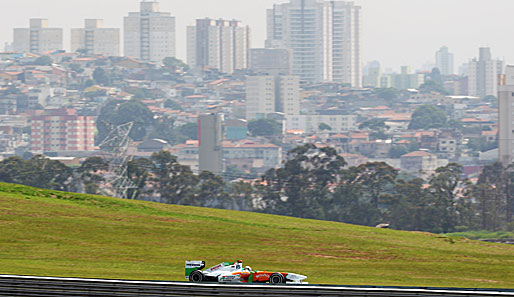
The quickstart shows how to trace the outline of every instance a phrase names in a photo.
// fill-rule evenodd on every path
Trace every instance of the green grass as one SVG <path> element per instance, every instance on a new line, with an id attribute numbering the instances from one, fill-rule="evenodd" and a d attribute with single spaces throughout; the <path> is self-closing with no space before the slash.
<path id="1" fill-rule="evenodd" d="M 0 184 L 0 274 L 10 274 L 150 280 L 164 280 L 183 281 L 184 260 L 206 260 L 209 266 L 224 261 L 242 259 L 254 268 L 294 272 L 307 275 L 309 283 L 357 285 L 379 285 L 514 288 L 514 246 L 488 243 L 418 232 L 405 232 L 356 226 L 337 223 L 251 213 L 169 205 L 43 190 L 18 185 Z"/>
<path id="2" fill-rule="evenodd" d="M 457 237 L 462 237 L 471 239 L 475 240 L 486 239 L 514 239 L 514 232 L 502 231 L 495 232 L 485 231 L 468 231 L 464 232 L 458 232 L 445 234 L 448 236 Z"/>

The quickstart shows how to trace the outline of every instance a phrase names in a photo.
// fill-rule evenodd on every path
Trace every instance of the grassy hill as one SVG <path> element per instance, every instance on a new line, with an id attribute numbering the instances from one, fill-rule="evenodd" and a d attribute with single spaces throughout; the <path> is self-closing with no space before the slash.
<path id="1" fill-rule="evenodd" d="M 358 285 L 392 285 L 514 288 L 514 246 L 487 243 L 416 232 L 404 232 L 348 225 L 337 223 L 241 212 L 158 204 L 87 195 L 64 193 L 8 184 L 0 184 L 0 274 L 8 274 L 183 281 L 184 260 L 206 260 L 208 265 L 230 260 L 243 259 L 245 265 L 250 265 L 255 269 L 271 269 L 306 274 L 310 283 Z"/>

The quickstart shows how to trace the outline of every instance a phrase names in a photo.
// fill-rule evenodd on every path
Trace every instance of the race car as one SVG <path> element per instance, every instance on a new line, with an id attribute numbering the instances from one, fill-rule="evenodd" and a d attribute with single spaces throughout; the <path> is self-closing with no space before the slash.
<path id="1" fill-rule="evenodd" d="M 185 261 L 185 278 L 192 282 L 207 282 L 236 283 L 264 283 L 277 284 L 292 283 L 301 284 L 303 280 L 308 277 L 293 273 L 262 271 L 254 271 L 250 266 L 243 267 L 243 261 L 239 260 L 234 262 L 223 262 L 210 268 L 203 270 L 205 267 L 205 261 Z"/>

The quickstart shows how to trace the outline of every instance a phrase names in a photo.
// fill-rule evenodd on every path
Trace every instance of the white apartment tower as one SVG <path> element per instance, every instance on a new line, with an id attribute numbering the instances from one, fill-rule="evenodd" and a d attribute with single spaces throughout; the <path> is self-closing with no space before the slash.
<path id="1" fill-rule="evenodd" d="M 284 113 L 284 115 L 300 115 L 300 78 L 297 76 L 278 76 L 264 75 L 262 76 L 248 76 L 246 80 L 246 120 L 252 120 L 265 118 L 269 114 L 279 112 Z"/>
<path id="2" fill-rule="evenodd" d="M 207 18 L 196 20 L 196 26 L 187 26 L 187 64 L 193 67 L 198 67 L 209 66 L 217 69 L 221 72 L 230 74 L 237 70 L 248 68 L 248 51 L 250 39 L 250 31 L 248 26 L 243 26 L 241 22 L 234 20 L 230 21 L 226 20 L 214 20 Z"/>
<path id="3" fill-rule="evenodd" d="M 98 54 L 108 56 L 120 56 L 120 29 L 114 28 L 104 28 L 102 19 L 86 19 L 84 28 L 71 29 L 71 52 L 77 52 L 77 50 L 83 50 L 87 56 Z"/>
<path id="4" fill-rule="evenodd" d="M 293 74 L 300 76 L 302 80 L 314 82 L 331 81 L 350 84 L 354 87 L 362 86 L 361 41 L 360 35 L 361 27 L 360 6 L 356 6 L 353 2 L 320 0 L 290 0 L 290 3 L 278 4 L 267 11 L 267 47 L 281 47 L 291 49 L 293 54 Z"/>
<path id="5" fill-rule="evenodd" d="M 59 50 L 63 49 L 63 30 L 60 28 L 48 28 L 48 19 L 30 19 L 30 28 L 15 28 L 13 31 L 13 50 L 19 52 L 29 52 L 39 54 L 51 51 Z"/>
<path id="6" fill-rule="evenodd" d="M 499 136 L 498 134 L 499 142 L 499 160 L 503 165 L 505 167 L 511 165 L 514 160 L 514 66 L 508 65 L 498 87 L 499 127 Z"/>
<path id="7" fill-rule="evenodd" d="M 133 57 L 145 61 L 161 62 L 165 57 L 176 57 L 175 49 L 176 45 L 175 38 L 175 18 L 169 13 L 163 12 L 159 12 L 159 2 L 155 1 L 145 1 L 140 2 L 140 12 L 130 12 L 128 16 L 124 18 L 124 46 L 125 56 Z"/>
<path id="8" fill-rule="evenodd" d="M 444 46 L 437 51 L 435 55 L 436 57 L 436 68 L 440 69 L 440 73 L 443 75 L 450 75 L 454 74 L 454 55 L 451 53 L 449 53 L 448 47 Z"/>
<path id="9" fill-rule="evenodd" d="M 498 92 L 498 76 L 503 73 L 503 61 L 492 59 L 490 48 L 480 48 L 479 53 L 479 59 L 473 59 L 468 65 L 468 95 L 481 97 L 492 96 L 497 96 Z"/>

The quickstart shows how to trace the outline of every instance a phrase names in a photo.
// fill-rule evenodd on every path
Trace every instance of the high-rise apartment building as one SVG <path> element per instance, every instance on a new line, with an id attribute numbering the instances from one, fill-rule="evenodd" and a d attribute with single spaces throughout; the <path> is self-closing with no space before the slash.
<path id="1" fill-rule="evenodd" d="M 499 160 L 503 165 L 505 167 L 511 165 L 514 160 L 514 66 L 508 65 L 498 87 L 499 126 L 498 132 L 499 144 Z"/>
<path id="2" fill-rule="evenodd" d="M 201 114 L 198 119 L 199 135 L 199 171 L 209 171 L 215 174 L 221 174 L 223 170 L 223 157 L 222 140 L 223 142 L 222 123 L 223 119 L 221 114 Z"/>
<path id="3" fill-rule="evenodd" d="M 503 61 L 494 59 L 492 59 L 490 48 L 479 48 L 479 59 L 473 59 L 468 66 L 468 95 L 481 97 L 492 96 L 497 96 L 498 92 L 498 76 L 503 73 Z"/>
<path id="4" fill-rule="evenodd" d="M 379 62 L 377 61 L 373 61 L 366 66 L 363 77 L 363 86 L 366 87 L 380 88 L 381 87 L 382 75 L 382 70 Z"/>
<path id="5" fill-rule="evenodd" d="M 130 12 L 128 16 L 124 18 L 124 46 L 125 56 L 132 57 L 146 61 L 162 62 L 165 57 L 175 57 L 176 54 L 175 49 L 176 45 L 175 36 L 175 18 L 169 13 L 163 12 L 159 12 L 159 2 L 155 1 L 145 1 L 140 2 L 140 12 Z"/>
<path id="6" fill-rule="evenodd" d="M 246 82 L 246 120 L 252 120 L 266 118 L 267 115 L 276 112 L 280 112 L 286 115 L 296 115 L 300 114 L 300 80 L 298 76 L 276 76 L 266 75 L 264 76 L 248 76 Z"/>
<path id="7" fill-rule="evenodd" d="M 249 70 L 257 74 L 282 75 L 291 75 L 292 69 L 292 56 L 291 51 L 287 49 L 271 48 L 254 48 L 249 50 L 249 64 L 248 66 Z"/>
<path id="8" fill-rule="evenodd" d="M 290 0 L 290 3 L 278 4 L 267 11 L 267 47 L 281 47 L 291 49 L 293 54 L 293 75 L 298 75 L 303 80 L 314 82 L 333 81 L 349 84 L 359 88 L 362 84 L 361 45 L 361 27 L 360 6 L 356 6 L 353 2 L 320 0 Z"/>
<path id="9" fill-rule="evenodd" d="M 114 28 L 104 28 L 102 19 L 86 19 L 84 28 L 71 29 L 71 52 L 77 52 L 77 50 L 83 50 L 86 55 L 94 55 L 99 54 L 107 56 L 120 56 L 120 29 Z"/>
<path id="10" fill-rule="evenodd" d="M 63 30 L 60 28 L 48 28 L 48 19 L 30 19 L 30 24 L 29 28 L 15 28 L 13 31 L 13 50 L 20 52 L 29 52 L 39 54 L 51 51 L 59 50 L 63 49 Z"/>
<path id="11" fill-rule="evenodd" d="M 94 150 L 95 122 L 95 118 L 91 116 L 78 116 L 76 109 L 55 109 L 51 110 L 46 110 L 43 115 L 33 116 L 31 120 L 31 151 L 34 153 L 57 152 L 84 151 L 90 151 Z"/>
<path id="12" fill-rule="evenodd" d="M 411 73 L 410 67 L 406 66 L 401 66 L 401 71 L 398 75 L 397 73 L 389 75 L 384 75 L 390 77 L 391 82 L 391 86 L 399 90 L 410 89 L 417 89 L 425 82 L 425 78 L 424 74 L 420 73 Z"/>
<path id="13" fill-rule="evenodd" d="M 436 52 L 435 57 L 436 55 L 436 66 L 439 70 L 442 75 L 450 75 L 454 74 L 454 58 L 453 54 L 449 52 L 448 47 L 444 46 L 440 48 L 440 50 Z"/>
<path id="14" fill-rule="evenodd" d="M 196 20 L 196 26 L 187 26 L 187 62 L 190 67 L 198 67 L 209 66 L 217 69 L 221 72 L 230 74 L 237 70 L 248 68 L 248 51 L 250 39 L 250 31 L 248 26 L 243 26 L 240 21 L 216 20 L 207 18 Z"/>

